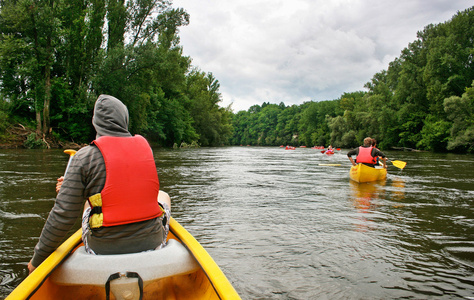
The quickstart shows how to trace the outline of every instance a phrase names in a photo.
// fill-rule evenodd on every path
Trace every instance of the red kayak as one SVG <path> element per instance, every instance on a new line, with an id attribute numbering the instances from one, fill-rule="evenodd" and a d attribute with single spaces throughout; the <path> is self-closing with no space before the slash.
<path id="1" fill-rule="evenodd" d="M 333 155 L 334 154 L 334 150 L 322 150 L 321 152 L 322 154 Z"/>

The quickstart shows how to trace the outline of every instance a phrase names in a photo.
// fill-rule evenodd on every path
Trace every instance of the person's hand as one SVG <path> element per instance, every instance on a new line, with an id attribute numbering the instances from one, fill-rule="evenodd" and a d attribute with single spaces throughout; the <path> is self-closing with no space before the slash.
<path id="1" fill-rule="evenodd" d="M 56 188 L 56 192 L 59 193 L 59 191 L 63 183 L 64 179 L 64 177 L 62 176 L 57 179 Z"/>
<path id="2" fill-rule="evenodd" d="M 31 262 L 31 260 L 28 264 L 29 275 L 30 274 L 36 269 L 37 268 L 33 266 Z"/>

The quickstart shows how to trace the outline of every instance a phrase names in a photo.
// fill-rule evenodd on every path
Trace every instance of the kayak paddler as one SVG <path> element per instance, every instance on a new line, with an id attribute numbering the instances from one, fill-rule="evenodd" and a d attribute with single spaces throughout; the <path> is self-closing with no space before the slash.
<path id="1" fill-rule="evenodd" d="M 357 163 L 361 163 L 368 166 L 373 167 L 377 164 L 376 158 L 380 156 L 382 159 L 384 169 L 387 168 L 386 161 L 386 157 L 384 153 L 378 149 L 372 146 L 372 138 L 366 137 L 364 140 L 364 145 L 351 150 L 346 154 L 354 167 Z M 355 162 L 351 156 L 356 155 L 356 160 Z"/>
<path id="2" fill-rule="evenodd" d="M 72 158 L 67 172 L 64 177 L 58 180 L 57 188 L 58 192 L 55 203 L 47 219 L 31 260 L 28 265 L 30 273 L 59 246 L 82 213 L 82 236 L 86 251 L 92 254 L 113 254 L 134 253 L 161 248 L 166 243 L 171 213 L 171 202 L 168 194 L 159 190 L 159 181 L 152 150 L 145 138 L 138 135 L 132 136 L 128 130 L 129 117 L 127 107 L 117 98 L 107 95 L 100 95 L 95 104 L 92 123 L 97 133 L 96 138 L 91 144 L 79 150 Z"/>

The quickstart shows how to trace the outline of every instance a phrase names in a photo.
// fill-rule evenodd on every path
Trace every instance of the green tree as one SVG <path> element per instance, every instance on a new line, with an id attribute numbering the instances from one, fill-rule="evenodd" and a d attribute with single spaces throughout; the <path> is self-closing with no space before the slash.
<path id="1" fill-rule="evenodd" d="M 211 72 L 207 74 L 194 69 L 187 77 L 187 83 L 186 94 L 190 101 L 189 108 L 193 121 L 193 125 L 199 137 L 198 142 L 203 146 L 215 146 L 228 144 L 232 133 L 232 127 L 230 123 L 231 119 L 231 113 L 230 108 L 223 108 L 218 105 L 221 101 L 221 95 L 219 91 L 220 84 Z"/>
<path id="2" fill-rule="evenodd" d="M 104 19 L 106 11 L 105 0 L 91 0 L 87 2 L 75 0 L 65 2 L 63 12 L 60 17 L 62 42 L 56 52 L 57 60 L 62 62 L 55 72 L 56 75 L 53 82 L 53 97 L 55 101 L 51 107 L 51 123 L 54 128 L 60 130 L 63 137 L 75 141 L 88 141 L 94 131 L 90 122 L 83 122 L 84 119 L 90 119 L 92 112 L 95 97 L 89 93 L 91 79 L 95 74 L 97 62 L 101 55 L 101 45 L 103 41 L 102 31 L 104 24 Z"/>
<path id="3" fill-rule="evenodd" d="M 309 102 L 302 105 L 301 117 L 299 121 L 298 127 L 300 139 L 300 142 L 305 145 L 326 145 L 334 142 L 330 138 L 330 132 L 327 120 L 328 117 L 335 117 L 340 104 L 340 100 L 335 100 L 331 101 Z M 350 105 L 347 101 L 345 104 Z"/>
<path id="4" fill-rule="evenodd" d="M 280 103 L 281 112 L 279 114 L 277 120 L 277 124 L 275 129 L 276 135 L 275 145 L 288 145 L 292 143 L 292 139 L 294 134 L 297 129 L 296 128 L 298 123 L 297 118 L 298 113 L 300 110 L 300 106 L 292 105 L 294 106 L 287 107 L 282 103 Z"/>
<path id="5" fill-rule="evenodd" d="M 451 121 L 450 136 L 448 143 L 447 149 L 463 152 L 466 151 L 470 153 L 474 153 L 474 80 L 471 87 L 466 89 L 466 92 L 460 97 L 454 96 L 444 99 L 444 108 L 449 120 Z"/>
<path id="6" fill-rule="evenodd" d="M 126 13 L 119 13 L 115 18 L 114 38 L 119 43 L 125 43 L 125 39 L 121 38 L 121 33 L 130 35 L 129 43 L 122 46 L 114 45 L 105 52 L 93 81 L 93 86 L 95 90 L 110 94 L 122 99 L 129 109 L 130 115 L 130 131 L 136 133 L 146 133 L 156 143 L 169 146 L 177 143 L 194 141 L 197 137 L 189 110 L 189 102 L 183 92 L 186 85 L 186 74 L 190 65 L 190 58 L 182 56 L 182 50 L 179 46 L 178 27 L 188 24 L 189 16 L 184 10 L 170 8 L 167 1 L 130 1 L 127 5 Z M 122 16 L 127 16 L 126 22 L 122 22 Z M 129 31 L 119 29 L 126 25 Z M 118 2 L 113 5 L 119 5 L 124 3 Z"/>
<path id="7" fill-rule="evenodd" d="M 0 29 L 2 34 L 0 55 L 13 55 L 1 59 L 2 67 L 6 69 L 2 74 L 2 93 L 8 102 L 19 102 L 11 105 L 27 109 L 33 109 L 35 113 L 37 135 L 50 133 L 50 109 L 52 94 L 52 83 L 53 65 L 55 61 L 54 53 L 60 41 L 59 34 L 60 22 L 59 18 L 64 7 L 62 1 L 42 1 L 26 0 L 12 1 L 4 0 L 1 8 Z"/>

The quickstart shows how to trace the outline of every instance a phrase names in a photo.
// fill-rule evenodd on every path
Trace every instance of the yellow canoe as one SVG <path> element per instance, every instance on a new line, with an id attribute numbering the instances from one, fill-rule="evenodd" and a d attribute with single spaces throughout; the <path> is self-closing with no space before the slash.
<path id="1" fill-rule="evenodd" d="M 170 222 L 169 240 L 167 246 L 160 250 L 139 253 L 118 255 L 94 255 L 86 254 L 81 240 L 81 228 L 67 240 L 53 253 L 8 296 L 5 300 L 22 299 L 106 299 L 107 289 L 114 299 L 140 299 L 140 295 L 145 299 L 241 299 L 222 271 L 212 258 L 193 236 L 176 221 L 172 218 Z"/>
<path id="2" fill-rule="evenodd" d="M 374 168 L 370 167 L 363 164 L 357 164 L 356 166 L 352 166 L 350 170 L 350 179 L 360 183 L 367 182 L 382 180 L 386 179 L 387 171 L 385 168 L 378 168 L 380 167 Z"/>

